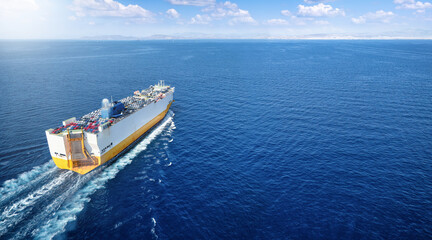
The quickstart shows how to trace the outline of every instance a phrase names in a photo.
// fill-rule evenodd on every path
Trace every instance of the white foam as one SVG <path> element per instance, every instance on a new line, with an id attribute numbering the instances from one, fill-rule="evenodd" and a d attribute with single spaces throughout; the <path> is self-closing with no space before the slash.
<path id="1" fill-rule="evenodd" d="M 173 130 L 174 129 L 176 128 L 175 125 L 174 121 L 172 121 L 169 127 L 167 132 L 169 136 L 170 134 Z M 171 115 L 174 116 L 174 115 L 175 114 Z"/>
<path id="2" fill-rule="evenodd" d="M 83 176 L 74 174 L 76 175 L 68 181 L 73 182 L 73 186 L 68 186 L 67 190 L 63 192 L 58 196 L 47 206 L 39 211 L 33 216 L 31 220 L 25 222 L 25 223 L 14 236 L 13 239 L 23 239 L 27 237 L 33 231 L 38 228 L 37 226 L 55 212 L 65 201 L 67 199 L 86 183 L 92 176 L 95 172 L 94 171 L 90 173 Z"/>
<path id="3" fill-rule="evenodd" d="M 52 218 L 42 225 L 43 226 L 32 235 L 37 239 L 51 239 L 58 234 L 64 232 L 68 223 L 72 221 L 76 220 L 77 215 L 84 207 L 85 203 L 89 202 L 90 200 L 89 196 L 93 194 L 95 191 L 104 187 L 106 182 L 116 176 L 116 174 L 126 166 L 131 163 L 133 159 L 141 152 L 145 150 L 150 143 L 163 131 L 167 124 L 172 122 L 173 113 L 170 110 L 165 120 L 136 146 L 125 155 L 117 160 L 110 166 L 106 168 L 97 176 L 86 184 L 82 189 L 78 190 L 71 200 L 65 203 L 60 210 L 55 213 Z"/>
<path id="4" fill-rule="evenodd" d="M 144 180 L 148 177 L 146 176 L 142 177 L 135 177 L 134 180 Z"/>
<path id="5" fill-rule="evenodd" d="M 167 165 L 165 166 L 169 166 L 168 167 L 172 165 L 172 162 L 171 162 Z"/>
<path id="6" fill-rule="evenodd" d="M 0 216 L 0 236 L 7 232 L 7 229 L 14 226 L 24 218 L 31 210 L 35 202 L 40 198 L 46 195 L 56 187 L 62 183 L 70 176 L 74 173 L 70 172 L 64 172 L 56 178 L 34 191 L 30 193 L 25 197 L 10 205 L 6 207 Z"/>
<path id="7" fill-rule="evenodd" d="M 21 192 L 25 189 L 32 187 L 33 183 L 39 182 L 39 180 L 55 171 L 56 169 L 52 161 L 48 161 L 48 162 L 42 165 L 34 167 L 33 169 L 27 172 L 22 173 L 16 178 L 5 181 L 0 189 L 0 203 L 9 198 L 15 196 Z"/>
<path id="8" fill-rule="evenodd" d="M 151 230 L 152 235 L 153 233 L 154 238 L 158 239 L 158 235 L 156 233 L 156 228 L 155 230 L 156 225 L 156 221 L 154 217 L 152 217 L 152 220 L 153 226 Z"/>
<path id="9" fill-rule="evenodd" d="M 167 142 L 171 143 L 174 139 L 171 139 Z"/>
<path id="10" fill-rule="evenodd" d="M 121 222 L 116 223 L 114 227 L 114 229 L 116 229 L 124 224 L 122 223 L 124 222 L 119 221 Z"/>

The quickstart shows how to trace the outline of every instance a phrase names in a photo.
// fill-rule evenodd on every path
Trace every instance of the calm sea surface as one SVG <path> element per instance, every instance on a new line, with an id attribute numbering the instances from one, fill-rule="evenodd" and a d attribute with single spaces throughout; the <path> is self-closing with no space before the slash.
<path id="1" fill-rule="evenodd" d="M 0 239 L 48 238 L 87 239 L 415 239 L 432 239 L 432 41 L 0 41 Z M 111 164 L 84 176 L 56 168 L 50 158 L 44 130 L 60 125 L 61 121 L 74 116 L 79 117 L 100 107 L 101 98 L 120 99 L 161 79 L 176 87 L 175 101 L 168 116 L 134 148 Z"/>

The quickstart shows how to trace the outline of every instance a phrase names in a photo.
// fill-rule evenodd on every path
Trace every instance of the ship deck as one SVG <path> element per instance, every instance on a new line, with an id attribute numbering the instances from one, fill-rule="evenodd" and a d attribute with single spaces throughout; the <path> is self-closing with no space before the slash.
<path id="1" fill-rule="evenodd" d="M 67 124 L 56 128 L 51 131 L 51 134 L 56 134 L 67 133 L 68 131 L 79 130 L 90 133 L 97 133 L 101 130 L 108 128 L 113 125 L 119 122 L 130 115 L 139 110 L 152 103 L 152 102 L 156 102 L 165 97 L 165 94 L 174 90 L 169 86 L 161 86 L 155 85 L 141 91 L 135 91 L 134 95 L 126 97 L 116 102 L 120 102 L 124 104 L 125 109 L 120 116 L 107 119 L 101 117 L 101 108 L 91 112 L 81 117 L 75 121 L 71 122 Z M 102 129 L 99 127 L 102 126 Z"/>

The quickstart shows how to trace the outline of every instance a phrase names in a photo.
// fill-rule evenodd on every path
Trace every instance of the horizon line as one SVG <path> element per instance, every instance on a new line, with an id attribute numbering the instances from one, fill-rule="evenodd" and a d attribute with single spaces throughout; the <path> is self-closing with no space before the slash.
<path id="1" fill-rule="evenodd" d="M 27 41 L 38 40 L 62 40 L 69 41 L 67 40 L 84 41 L 140 41 L 163 40 L 432 40 L 432 37 L 297 37 L 266 37 L 258 38 L 260 37 L 250 38 L 208 38 L 204 37 L 192 38 L 183 37 L 185 38 L 164 37 L 160 38 L 142 37 L 144 38 L 136 37 L 121 36 L 113 35 L 104 37 L 104 36 L 89 37 L 73 38 L 0 38 L 0 41 Z"/>

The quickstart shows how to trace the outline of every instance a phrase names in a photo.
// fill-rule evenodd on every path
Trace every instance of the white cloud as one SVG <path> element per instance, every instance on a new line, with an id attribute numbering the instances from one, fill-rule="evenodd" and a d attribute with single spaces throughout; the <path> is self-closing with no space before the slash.
<path id="1" fill-rule="evenodd" d="M 7 0 L 5 1 L 1 1 L 0 6 L 0 11 L 34 11 L 39 9 L 39 7 L 36 3 L 35 0 Z"/>
<path id="2" fill-rule="evenodd" d="M 332 2 L 335 0 L 304 0 L 305 3 L 310 4 L 314 4 L 328 2 Z"/>
<path id="3" fill-rule="evenodd" d="M 213 18 L 218 19 L 226 18 L 230 18 L 229 23 L 229 24 L 242 23 L 256 23 L 255 19 L 252 18 L 249 12 L 250 11 L 244 10 L 239 8 L 237 4 L 227 1 L 224 3 L 219 3 L 215 5 L 207 7 L 208 8 L 203 9 L 204 12 L 210 12 L 210 14 Z"/>
<path id="4" fill-rule="evenodd" d="M 238 23 L 256 23 L 256 21 L 250 16 L 242 16 L 240 17 L 236 17 L 229 20 L 229 24 L 232 25 Z"/>
<path id="5" fill-rule="evenodd" d="M 168 9 L 166 12 L 166 14 L 169 16 L 167 17 L 174 18 L 179 18 L 180 16 L 180 15 L 175 9 L 171 8 L 172 9 Z"/>
<path id="6" fill-rule="evenodd" d="M 95 22 L 91 21 L 87 24 L 91 25 L 95 25 Z"/>
<path id="7" fill-rule="evenodd" d="M 357 18 L 353 18 L 351 19 L 353 23 L 358 24 L 362 24 L 366 22 L 366 19 L 362 16 L 361 16 Z"/>
<path id="8" fill-rule="evenodd" d="M 212 20 L 210 16 L 206 15 L 207 14 L 203 15 L 197 14 L 196 16 L 191 19 L 190 23 L 193 24 L 207 24 Z"/>
<path id="9" fill-rule="evenodd" d="M 283 19 L 270 19 L 265 22 L 265 23 L 269 25 L 287 25 L 289 24 L 287 20 Z"/>
<path id="10" fill-rule="evenodd" d="M 290 11 L 288 10 L 282 10 L 281 13 L 282 15 L 287 16 L 291 16 L 292 15 Z"/>
<path id="11" fill-rule="evenodd" d="M 432 3 L 428 2 L 424 2 L 412 0 L 394 0 L 394 3 L 397 4 L 396 8 L 399 9 L 408 9 L 417 10 L 417 12 L 422 13 L 428 8 L 432 8 Z"/>
<path id="12" fill-rule="evenodd" d="M 80 17 L 86 16 L 99 17 L 112 17 L 135 18 L 145 20 L 152 20 L 153 13 L 143 8 L 138 5 L 134 5 L 130 4 L 126 6 L 116 1 L 112 0 L 74 0 L 71 10 L 75 11 L 76 15 Z"/>
<path id="13" fill-rule="evenodd" d="M 78 20 L 77 19 L 77 17 L 75 16 L 69 16 L 68 19 L 72 21 Z"/>
<path id="14" fill-rule="evenodd" d="M 353 23 L 358 24 L 362 24 L 367 22 L 368 21 L 377 21 L 387 23 L 391 20 L 389 19 L 394 16 L 394 13 L 390 11 L 388 12 L 382 11 L 384 10 L 379 10 L 379 11 L 367 13 L 367 14 L 360 16 L 357 18 L 353 18 L 351 19 Z"/>
<path id="15" fill-rule="evenodd" d="M 216 0 L 168 0 L 171 4 L 178 5 L 184 5 L 201 6 L 214 5 Z"/>
<path id="16" fill-rule="evenodd" d="M 298 5 L 298 15 L 302 16 L 315 17 L 327 17 L 340 15 L 345 16 L 345 12 L 342 10 L 338 8 L 334 8 L 330 5 L 326 5 L 322 3 L 312 6 L 310 6 Z"/>

